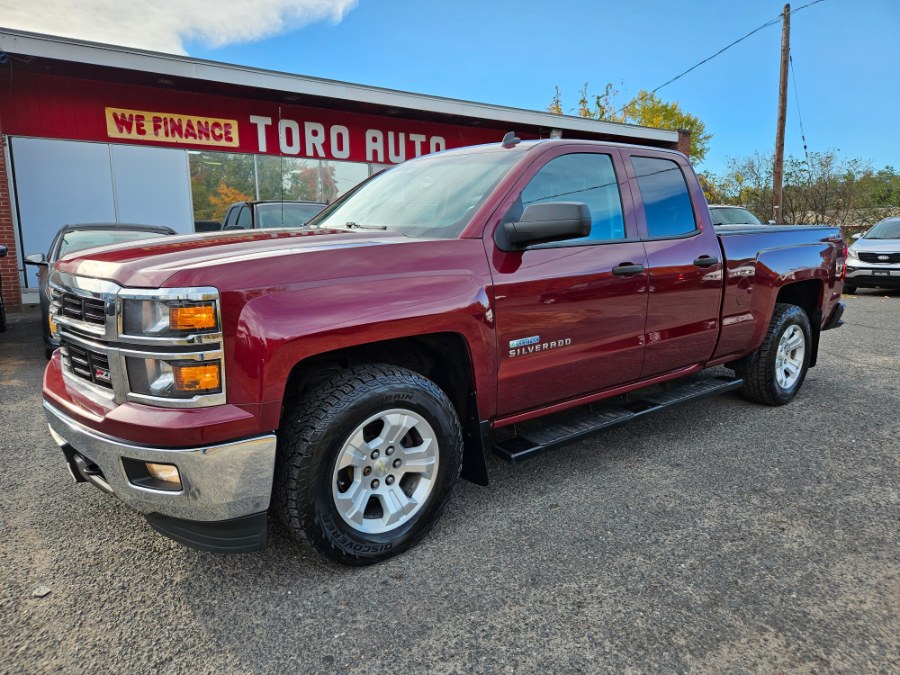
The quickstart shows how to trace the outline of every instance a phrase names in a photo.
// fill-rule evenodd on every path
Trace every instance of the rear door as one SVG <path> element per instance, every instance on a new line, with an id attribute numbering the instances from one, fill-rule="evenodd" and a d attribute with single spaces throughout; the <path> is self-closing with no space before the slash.
<path id="1" fill-rule="evenodd" d="M 517 221 L 529 203 L 586 202 L 592 214 L 591 236 L 574 240 L 532 245 L 523 250 L 503 251 L 494 242 L 490 228 L 485 242 L 491 259 L 499 353 L 498 412 L 502 415 L 528 410 L 621 384 L 639 378 L 643 351 L 642 338 L 647 300 L 646 259 L 633 214 L 632 197 L 618 150 L 584 146 L 561 146 L 545 153 L 527 170 L 498 210 L 497 228 L 507 221 Z"/>
<path id="2" fill-rule="evenodd" d="M 637 207 L 636 214 L 649 265 L 649 290 L 645 333 L 646 347 L 641 377 L 646 378 L 707 361 L 713 353 L 718 335 L 720 307 L 723 284 L 723 267 L 718 240 L 707 216 L 702 217 L 702 210 L 708 207 L 692 169 L 683 156 L 643 149 L 624 150 L 631 187 Z"/>

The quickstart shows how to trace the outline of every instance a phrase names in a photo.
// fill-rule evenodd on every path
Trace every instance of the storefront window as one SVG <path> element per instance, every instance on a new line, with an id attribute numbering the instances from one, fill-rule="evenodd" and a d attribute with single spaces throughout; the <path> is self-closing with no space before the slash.
<path id="1" fill-rule="evenodd" d="M 341 162 L 261 155 L 189 151 L 194 215 L 196 221 L 222 221 L 230 205 L 242 201 L 271 200 L 331 202 L 370 175 L 369 165 L 364 163 Z"/>
<path id="2" fill-rule="evenodd" d="M 189 151 L 189 157 L 193 206 L 195 221 L 221 221 L 232 203 L 243 201 L 252 201 L 256 199 L 256 180 L 253 156 L 243 154 L 199 151 Z"/>

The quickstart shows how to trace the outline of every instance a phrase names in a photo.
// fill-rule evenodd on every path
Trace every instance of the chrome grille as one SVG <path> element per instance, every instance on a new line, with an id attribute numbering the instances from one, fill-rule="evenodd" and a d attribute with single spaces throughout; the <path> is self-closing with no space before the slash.
<path id="1" fill-rule="evenodd" d="M 62 352 L 66 360 L 66 364 L 71 372 L 76 376 L 106 389 L 112 389 L 110 369 L 108 357 L 104 354 L 87 349 L 62 339 Z"/>
<path id="2" fill-rule="evenodd" d="M 61 314 L 66 317 L 92 324 L 99 325 L 104 325 L 105 321 L 105 304 L 104 299 L 79 296 L 71 293 L 64 293 L 61 300 Z"/>
<path id="3" fill-rule="evenodd" d="M 871 263 L 878 263 L 887 264 L 900 263 L 900 252 L 896 253 L 859 252 L 858 251 L 858 256 L 861 261 Z"/>

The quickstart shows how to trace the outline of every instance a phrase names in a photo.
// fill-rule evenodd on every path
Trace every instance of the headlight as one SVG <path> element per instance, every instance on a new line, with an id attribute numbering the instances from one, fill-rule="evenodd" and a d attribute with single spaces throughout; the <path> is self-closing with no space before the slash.
<path id="1" fill-rule="evenodd" d="M 859 260 L 858 254 L 857 253 L 853 247 L 852 247 L 848 249 L 848 259 L 851 260 Z"/>
<path id="2" fill-rule="evenodd" d="M 216 300 L 193 301 L 189 300 L 131 299 L 123 300 L 123 331 L 125 335 L 152 337 L 179 337 L 198 334 L 215 333 L 220 331 L 218 316 L 218 304 Z"/>
<path id="3" fill-rule="evenodd" d="M 220 360 L 201 361 L 189 360 L 180 361 L 126 356 L 126 364 L 129 383 L 132 393 L 165 398 L 191 398 L 195 396 L 222 393 L 222 369 Z"/>

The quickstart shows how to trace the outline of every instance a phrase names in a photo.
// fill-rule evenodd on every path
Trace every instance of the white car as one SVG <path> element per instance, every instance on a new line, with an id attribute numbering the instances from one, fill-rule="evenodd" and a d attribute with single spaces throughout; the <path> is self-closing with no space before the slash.
<path id="1" fill-rule="evenodd" d="M 847 269 L 844 292 L 853 293 L 859 288 L 883 288 L 900 289 L 900 217 L 890 217 L 880 221 L 864 234 L 854 235 L 855 242 L 848 249 Z"/>

